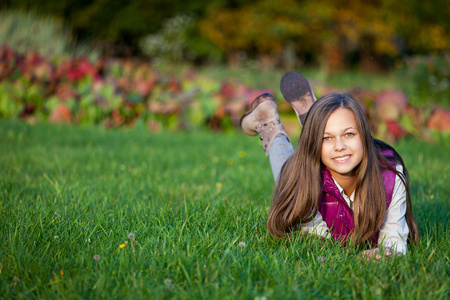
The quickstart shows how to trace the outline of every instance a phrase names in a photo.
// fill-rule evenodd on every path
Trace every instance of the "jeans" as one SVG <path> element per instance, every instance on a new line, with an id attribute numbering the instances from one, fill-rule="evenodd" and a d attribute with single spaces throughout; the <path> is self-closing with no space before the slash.
<path id="1" fill-rule="evenodd" d="M 273 176 L 276 183 L 280 172 L 282 167 L 286 161 L 294 152 L 294 148 L 286 136 L 278 134 L 275 138 L 270 148 L 269 153 L 269 158 L 272 170 Z"/>

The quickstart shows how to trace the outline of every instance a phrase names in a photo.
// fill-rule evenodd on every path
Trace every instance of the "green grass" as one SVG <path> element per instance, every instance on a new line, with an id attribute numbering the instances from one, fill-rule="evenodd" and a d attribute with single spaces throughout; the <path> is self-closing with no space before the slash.
<path id="1" fill-rule="evenodd" d="M 404 78 L 400 78 L 393 72 L 388 74 L 380 73 L 367 74 L 355 71 L 344 71 L 332 73 L 322 71 L 316 68 L 302 68 L 294 70 L 301 73 L 312 82 L 312 89 L 317 93 L 321 92 L 316 84 L 326 84 L 333 87 L 345 90 L 351 90 L 357 88 L 363 88 L 372 90 L 378 92 L 384 89 L 401 89 L 404 84 Z M 279 99 L 283 99 L 279 87 L 281 77 L 289 70 L 283 70 L 277 69 L 269 71 L 262 71 L 258 69 L 248 68 L 232 69 L 219 66 L 205 67 L 200 69 L 201 73 L 220 82 L 224 78 L 232 78 L 237 79 L 245 84 L 254 88 L 265 89 L 271 89 Z M 317 94 L 318 97 L 323 95 Z"/>
<path id="2" fill-rule="evenodd" d="M 440 90 L 435 86 L 431 85 L 428 78 L 434 78 L 439 75 L 426 73 L 422 74 L 425 79 L 417 79 L 417 71 L 396 69 L 385 73 L 364 73 L 353 70 L 345 70 L 337 72 L 328 72 L 315 68 L 298 68 L 294 71 L 300 72 L 308 78 L 317 97 L 324 96 L 323 84 L 347 92 L 360 88 L 378 92 L 387 89 L 395 89 L 403 91 L 407 97 L 411 106 L 430 109 L 436 106 L 441 106 L 448 109 L 450 100 L 445 90 Z M 199 69 L 201 73 L 220 82 L 225 78 L 234 78 L 253 88 L 272 90 L 277 101 L 283 99 L 282 95 L 279 89 L 280 80 L 284 73 L 291 70 L 285 70 L 277 69 L 269 71 L 262 71 L 256 68 L 245 67 L 237 69 L 232 69 L 221 66 L 210 66 Z"/>
<path id="3" fill-rule="evenodd" d="M 300 298 L 383 299 L 448 299 L 450 230 L 449 223 L 449 200 L 450 146 L 449 141 L 433 144 L 412 140 L 397 143 L 396 148 L 403 156 L 411 173 L 413 207 L 422 237 L 420 244 L 403 257 L 387 258 L 378 263 L 363 263 L 359 258 L 359 252 L 350 247 L 344 247 L 309 236 L 302 236 L 279 242 L 270 237 L 265 228 L 273 182 L 269 164 L 256 138 L 250 138 L 241 133 L 219 134 L 207 132 L 153 134 L 143 130 L 108 130 L 39 124 L 33 126 L 14 121 L 0 121 L 0 242 L 0 294 L 2 298 L 98 299 L 159 299 L 163 298 L 252 299 L 259 297 L 270 299 Z M 137 242 L 120 249 L 130 232 L 135 233 Z M 94 255 L 100 255 L 100 260 L 94 260 Z"/>

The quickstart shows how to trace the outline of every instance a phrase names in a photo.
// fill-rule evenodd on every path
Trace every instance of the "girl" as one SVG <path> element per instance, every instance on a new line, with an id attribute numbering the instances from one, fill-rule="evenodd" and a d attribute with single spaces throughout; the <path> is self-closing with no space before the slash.
<path id="1" fill-rule="evenodd" d="M 418 230 L 412 212 L 408 186 L 409 182 L 407 170 L 401 157 L 391 146 L 372 137 L 364 113 L 356 101 L 348 94 L 330 94 L 316 100 L 308 82 L 300 73 L 290 72 L 283 76 L 280 87 L 282 94 L 294 109 L 303 127 L 297 147 L 295 151 L 280 121 L 276 105 L 270 94 L 263 94 L 254 100 L 249 111 L 241 119 L 241 128 L 249 135 L 259 134 L 266 153 L 269 157 L 276 186 L 274 197 L 268 220 L 268 230 L 275 238 L 282 238 L 297 230 L 314 233 L 326 238 L 330 238 L 359 245 L 368 244 L 375 247 L 383 245 L 386 255 L 391 255 L 391 248 L 400 254 L 405 254 L 407 249 L 407 241 L 418 242 Z M 362 253 L 367 257 L 381 258 L 379 247 Z"/>

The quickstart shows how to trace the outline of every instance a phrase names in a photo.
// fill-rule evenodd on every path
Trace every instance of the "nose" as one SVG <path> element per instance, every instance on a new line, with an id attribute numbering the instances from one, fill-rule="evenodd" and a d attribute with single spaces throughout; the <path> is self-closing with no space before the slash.
<path id="1" fill-rule="evenodd" d="M 335 140 L 334 149 L 336 151 L 341 151 L 346 150 L 346 146 L 344 141 L 340 138 L 336 138 Z"/>

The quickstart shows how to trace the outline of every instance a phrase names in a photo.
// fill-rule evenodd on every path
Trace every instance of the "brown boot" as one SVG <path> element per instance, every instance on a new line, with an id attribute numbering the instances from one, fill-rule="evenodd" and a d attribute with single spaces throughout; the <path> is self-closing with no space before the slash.
<path id="1" fill-rule="evenodd" d="M 252 103 L 249 111 L 242 116 L 240 122 L 240 126 L 245 133 L 252 136 L 259 134 L 266 154 L 267 156 L 269 153 L 270 147 L 276 135 L 281 134 L 289 138 L 289 137 L 280 121 L 277 106 L 272 97 L 268 92 L 257 97 Z"/>
<path id="2" fill-rule="evenodd" d="M 302 75 L 294 71 L 291 71 L 283 75 L 280 84 L 280 89 L 283 96 L 292 106 L 301 124 L 303 125 L 305 120 L 306 115 L 310 108 L 316 100 L 316 98 L 313 92 L 307 79 Z"/>

